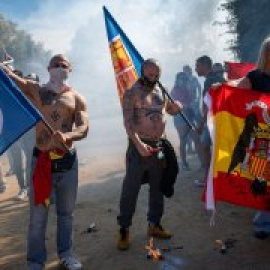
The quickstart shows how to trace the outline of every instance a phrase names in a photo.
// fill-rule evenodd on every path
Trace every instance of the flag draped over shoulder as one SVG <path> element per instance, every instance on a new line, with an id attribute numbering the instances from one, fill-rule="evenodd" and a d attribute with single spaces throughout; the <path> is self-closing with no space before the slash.
<path id="1" fill-rule="evenodd" d="M 241 63 L 225 62 L 227 68 L 228 80 L 235 80 L 240 78 L 245 77 L 246 74 L 250 71 L 256 67 L 257 66 L 253 63 Z"/>
<path id="2" fill-rule="evenodd" d="M 270 104 L 270 100 L 269 95 L 260 93 L 252 90 L 237 88 L 226 85 L 222 85 L 216 90 L 211 89 L 205 99 L 209 109 L 208 125 L 213 142 L 213 154 L 205 191 L 204 198 L 207 210 L 214 210 L 217 201 L 223 201 L 242 206 L 265 210 L 270 210 L 270 118 L 269 114 Z M 254 184 L 259 181 L 261 183 L 267 183 L 266 194 L 261 195 L 255 194 L 251 191 Z"/>
<path id="3" fill-rule="evenodd" d="M 42 119 L 41 115 L 32 105 L 11 79 L 6 75 L 4 71 L 0 67 L 0 155 L 14 142 L 19 138 L 32 127 L 36 124 L 36 122 Z"/>
<path id="4" fill-rule="evenodd" d="M 122 103 L 122 98 L 125 91 L 131 88 L 131 87 L 137 80 L 140 75 L 141 67 L 142 61 L 143 63 L 143 58 L 134 46 L 109 12 L 104 6 L 103 8 L 106 28 L 111 55 L 113 65 L 116 79 L 119 97 Z"/>

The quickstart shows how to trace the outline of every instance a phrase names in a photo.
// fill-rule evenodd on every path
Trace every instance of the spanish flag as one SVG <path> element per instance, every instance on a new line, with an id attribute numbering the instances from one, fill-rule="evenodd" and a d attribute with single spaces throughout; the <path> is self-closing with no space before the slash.
<path id="1" fill-rule="evenodd" d="M 209 108 L 208 125 L 213 143 L 211 166 L 210 167 L 205 192 L 203 197 L 206 204 L 206 209 L 210 210 L 214 210 L 217 201 L 223 201 L 242 206 L 263 210 L 270 210 L 270 118 L 269 114 L 270 104 L 270 95 L 247 89 L 238 88 L 223 84 L 217 89 L 211 89 L 204 100 Z"/>

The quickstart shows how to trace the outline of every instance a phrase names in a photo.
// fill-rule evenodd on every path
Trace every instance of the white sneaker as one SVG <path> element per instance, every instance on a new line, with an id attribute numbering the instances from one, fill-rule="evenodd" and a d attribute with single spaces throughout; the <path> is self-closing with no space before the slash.
<path id="1" fill-rule="evenodd" d="M 25 189 L 21 189 L 17 196 L 18 199 L 23 200 L 27 199 L 28 197 L 28 190 L 24 188 Z"/>
<path id="2" fill-rule="evenodd" d="M 3 181 L 0 185 L 0 193 L 4 193 L 6 189 L 6 182 L 4 179 Z"/>
<path id="3" fill-rule="evenodd" d="M 70 270 L 80 270 L 82 269 L 82 265 L 76 258 L 72 257 L 68 257 L 60 259 L 60 263 L 65 269 Z"/>
<path id="4" fill-rule="evenodd" d="M 204 187 L 205 183 L 204 181 L 200 180 L 196 180 L 195 179 L 194 184 L 199 187 Z"/>

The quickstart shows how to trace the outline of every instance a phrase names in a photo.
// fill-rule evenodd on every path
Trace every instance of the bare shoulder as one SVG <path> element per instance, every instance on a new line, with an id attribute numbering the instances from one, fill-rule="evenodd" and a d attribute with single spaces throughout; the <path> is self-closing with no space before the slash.
<path id="1" fill-rule="evenodd" d="M 42 87 L 36 82 L 31 81 L 29 80 L 25 80 L 25 89 L 26 87 L 27 91 L 25 91 L 25 94 L 33 100 L 31 101 L 38 102 L 40 99 L 40 91 Z"/>
<path id="2" fill-rule="evenodd" d="M 27 83 L 28 88 L 31 88 L 31 90 L 38 92 L 41 87 L 39 83 L 29 80 L 26 80 L 26 85 Z"/>
<path id="3" fill-rule="evenodd" d="M 87 103 L 86 98 L 73 89 L 72 88 L 72 92 L 75 98 L 76 103 L 76 107 L 80 110 L 86 110 L 87 108 Z"/>

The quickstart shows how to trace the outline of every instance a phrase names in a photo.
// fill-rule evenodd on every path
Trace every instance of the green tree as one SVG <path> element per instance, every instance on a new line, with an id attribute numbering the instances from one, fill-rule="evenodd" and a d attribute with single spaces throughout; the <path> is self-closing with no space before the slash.
<path id="1" fill-rule="evenodd" d="M 234 34 L 234 38 L 230 41 L 230 48 L 238 59 L 242 62 L 256 62 L 258 55 L 261 43 L 266 37 L 270 35 L 270 27 L 269 29 L 270 21 L 270 0 L 225 0 L 227 1 L 220 6 L 229 12 L 229 16 L 226 22 L 230 28 L 229 33 Z"/>
<path id="2" fill-rule="evenodd" d="M 39 74 L 44 72 L 44 67 L 46 67 L 51 56 L 51 52 L 44 49 L 43 44 L 34 42 L 31 36 L 25 31 L 18 29 L 18 26 L 14 23 L 5 19 L 4 15 L 0 14 L 0 60 L 3 56 L 2 48 L 4 47 L 11 56 L 15 59 L 14 64 L 15 68 L 22 70 L 24 74 L 32 72 Z"/>

